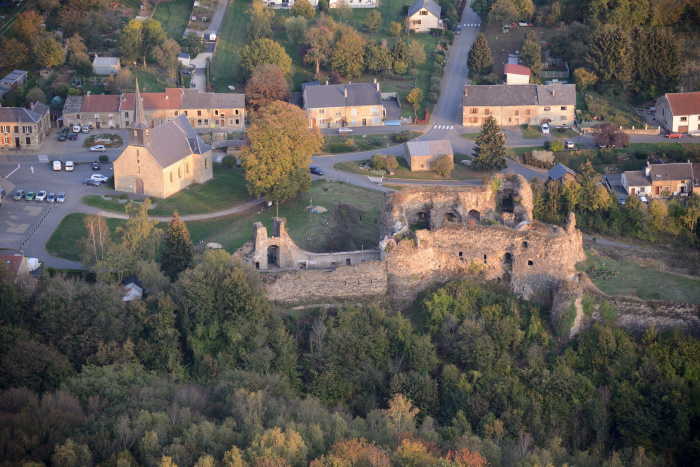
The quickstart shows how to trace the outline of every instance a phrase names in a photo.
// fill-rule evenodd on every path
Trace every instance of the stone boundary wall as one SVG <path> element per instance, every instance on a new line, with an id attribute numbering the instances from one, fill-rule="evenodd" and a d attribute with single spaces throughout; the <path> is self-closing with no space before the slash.
<path id="1" fill-rule="evenodd" d="M 386 263 L 379 261 L 371 261 L 351 266 L 341 266 L 332 271 L 314 270 L 295 271 L 269 274 L 264 277 L 269 300 L 283 302 L 294 302 L 323 299 L 327 300 L 357 298 L 367 298 L 386 295 L 388 290 Z"/>

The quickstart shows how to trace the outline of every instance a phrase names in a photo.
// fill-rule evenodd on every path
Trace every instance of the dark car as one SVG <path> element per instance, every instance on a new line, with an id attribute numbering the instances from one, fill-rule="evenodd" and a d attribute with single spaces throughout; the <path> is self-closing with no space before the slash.
<path id="1" fill-rule="evenodd" d="M 67 137 L 66 133 L 61 133 L 58 138 L 59 141 L 66 141 Z"/>
<path id="2" fill-rule="evenodd" d="M 97 180 L 90 179 L 86 179 L 84 182 L 85 185 L 90 186 L 97 186 L 97 187 L 101 186 L 101 182 Z"/>
<path id="3" fill-rule="evenodd" d="M 315 175 L 322 176 L 323 174 L 322 170 L 318 167 L 312 166 L 308 169 L 310 173 Z"/>
<path id="4" fill-rule="evenodd" d="M 461 25 L 457 25 L 455 28 L 455 34 L 457 35 L 461 34 Z"/>
<path id="5" fill-rule="evenodd" d="M 93 162 L 92 165 L 92 170 L 100 170 L 100 166 L 98 162 Z"/>
<path id="6" fill-rule="evenodd" d="M 70 133 L 70 135 L 68 139 L 72 141 L 73 140 L 77 140 L 78 135 L 76 134 L 78 133 Z"/>
<path id="7" fill-rule="evenodd" d="M 6 189 L 2 188 L 0 188 L 0 199 L 4 198 L 6 195 Z"/>

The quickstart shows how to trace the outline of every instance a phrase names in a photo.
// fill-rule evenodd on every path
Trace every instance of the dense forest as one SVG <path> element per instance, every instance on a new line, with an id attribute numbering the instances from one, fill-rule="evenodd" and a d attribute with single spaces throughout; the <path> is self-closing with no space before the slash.
<path id="1" fill-rule="evenodd" d="M 657 333 L 653 327 L 642 337 L 635 337 L 616 326 L 614 317 L 582 332 L 568 343 L 552 330 L 547 309 L 515 298 L 501 285 L 456 281 L 430 289 L 402 314 L 387 301 L 304 311 L 288 310 L 267 301 L 259 274 L 231 261 L 225 251 L 210 251 L 195 258 L 192 266 L 160 282 L 160 289 L 143 300 L 124 301 L 121 286 L 106 279 L 95 282 L 44 273 L 31 295 L 16 286 L 4 264 L 0 279 L 0 465 L 117 466 L 430 465 L 456 466 L 509 465 L 604 465 L 608 466 L 695 465 L 700 457 L 700 342 L 679 332 Z"/>

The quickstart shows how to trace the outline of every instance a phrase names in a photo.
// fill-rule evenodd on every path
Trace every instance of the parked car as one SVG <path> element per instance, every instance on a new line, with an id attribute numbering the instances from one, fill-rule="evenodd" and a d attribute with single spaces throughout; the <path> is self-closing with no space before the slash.
<path id="1" fill-rule="evenodd" d="M 349 134 L 353 132 L 353 129 L 348 128 L 344 127 L 342 127 L 338 129 L 338 133 L 342 135 L 345 134 Z"/>
<path id="2" fill-rule="evenodd" d="M 77 140 L 77 138 L 78 134 L 75 132 L 72 133 L 71 132 L 68 138 L 68 139 L 72 141 Z"/>
<path id="3" fill-rule="evenodd" d="M 687 134 L 691 137 L 700 137 L 700 131 L 696 131 L 692 132 L 690 132 Z"/>
<path id="4" fill-rule="evenodd" d="M 665 135 L 667 139 L 668 138 L 682 138 L 683 134 L 681 133 L 670 133 Z"/>
<path id="5" fill-rule="evenodd" d="M 46 199 L 46 201 L 50 203 L 54 203 L 56 201 L 56 197 L 55 193 L 49 193 Z"/>
<path id="6" fill-rule="evenodd" d="M 65 166 L 65 170 L 68 171 L 73 171 L 75 166 L 73 161 L 66 161 Z"/>
<path id="7" fill-rule="evenodd" d="M 64 203 L 66 194 L 65 192 L 59 192 L 56 198 L 56 202 L 60 203 Z"/>
<path id="8" fill-rule="evenodd" d="M 83 132 L 81 133 L 89 133 L 90 129 L 91 128 L 87 125 L 84 125 L 86 126 L 83 126 L 81 131 Z"/>
<path id="9" fill-rule="evenodd" d="M 548 124 L 547 123 L 543 123 L 541 126 L 541 132 L 544 134 L 549 134 L 550 132 L 550 128 Z"/>
<path id="10" fill-rule="evenodd" d="M 461 34 L 461 25 L 457 25 L 455 29 L 455 34 L 457 35 Z"/>
<path id="11" fill-rule="evenodd" d="M 318 167 L 314 166 L 309 167 L 309 171 L 310 173 L 315 175 L 322 176 L 323 174 L 322 170 Z"/>
<path id="12" fill-rule="evenodd" d="M 81 129 L 80 125 L 74 125 L 72 128 L 73 133 L 80 133 Z"/>
<path id="13" fill-rule="evenodd" d="M 52 166 L 54 171 L 61 171 L 62 167 L 62 165 L 61 161 L 53 161 Z"/>
<path id="14" fill-rule="evenodd" d="M 575 148 L 575 144 L 571 141 L 565 141 L 565 148 L 568 149 L 573 149 Z"/>
<path id="15" fill-rule="evenodd" d="M 87 179 L 84 181 L 84 185 L 91 186 L 101 186 L 101 185 L 100 181 L 89 178 L 91 179 Z"/>
<path id="16" fill-rule="evenodd" d="M 92 146 L 90 149 L 91 152 L 105 152 L 105 146 L 103 145 L 94 145 L 96 146 Z"/>
<path id="17" fill-rule="evenodd" d="M 0 199 L 4 198 L 6 195 L 6 189 L 2 188 L 0 188 Z"/>
<path id="18" fill-rule="evenodd" d="M 92 170 L 100 170 L 100 166 L 98 162 L 93 162 L 92 165 Z"/>
<path id="19" fill-rule="evenodd" d="M 626 201 L 626 198 L 621 196 L 619 198 L 619 204 L 624 205 Z"/>
<path id="20" fill-rule="evenodd" d="M 42 202 L 46 199 L 47 193 L 46 191 L 42 190 L 38 192 L 35 198 L 36 201 L 38 202 Z"/>
<path id="21" fill-rule="evenodd" d="M 108 181 L 108 177 L 105 176 L 100 174 L 93 174 L 91 177 L 92 180 L 95 180 L 100 182 L 105 183 Z"/>
<path id="22" fill-rule="evenodd" d="M 31 191 L 28 191 L 25 195 L 25 200 L 27 201 L 31 201 L 35 199 L 35 192 Z"/>
<path id="23" fill-rule="evenodd" d="M 13 199 L 16 201 L 21 200 L 25 195 L 25 191 L 23 190 L 18 190 L 14 195 Z"/>
<path id="24" fill-rule="evenodd" d="M 66 141 L 67 137 L 67 134 L 65 133 L 61 133 L 58 138 L 59 141 Z"/>

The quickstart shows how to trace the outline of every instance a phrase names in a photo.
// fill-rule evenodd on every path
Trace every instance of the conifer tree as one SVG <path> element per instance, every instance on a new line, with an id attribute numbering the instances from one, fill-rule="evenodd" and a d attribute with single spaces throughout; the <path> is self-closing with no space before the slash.
<path id="1" fill-rule="evenodd" d="M 626 35 L 621 30 L 603 30 L 594 36 L 590 44 L 589 52 L 586 60 L 589 68 L 594 74 L 600 78 L 601 84 L 610 85 L 621 85 L 627 81 L 628 73 L 628 43 Z"/>
<path id="2" fill-rule="evenodd" d="M 194 248 L 190 238 L 190 234 L 186 226 L 179 216 L 176 210 L 173 217 L 168 226 L 166 237 L 164 241 L 162 255 L 161 268 L 171 279 L 175 280 L 178 274 L 192 266 L 194 257 Z"/>
<path id="3" fill-rule="evenodd" d="M 674 92 L 678 87 L 681 69 L 681 57 L 678 44 L 671 32 L 661 29 L 646 30 L 636 26 L 631 32 L 630 69 L 630 79 L 633 90 L 639 94 L 648 94 L 652 99 L 667 92 Z"/>
<path id="4" fill-rule="evenodd" d="M 505 147 L 505 138 L 499 126 L 493 117 L 488 117 L 482 126 L 482 130 L 476 141 L 476 146 L 474 152 L 474 158 L 472 162 L 477 170 L 500 170 L 506 168 L 507 165 L 505 159 L 506 154 Z"/>
<path id="5" fill-rule="evenodd" d="M 493 60 L 487 41 L 485 34 L 482 33 L 478 33 L 474 43 L 469 52 L 467 63 L 470 75 L 475 74 L 487 74 L 491 72 L 493 64 Z"/>
<path id="6" fill-rule="evenodd" d="M 537 77 L 542 68 L 542 60 L 541 56 L 542 52 L 539 37 L 534 31 L 530 31 L 524 36 L 521 48 L 521 53 L 525 65 L 530 68 L 532 77 Z"/>

